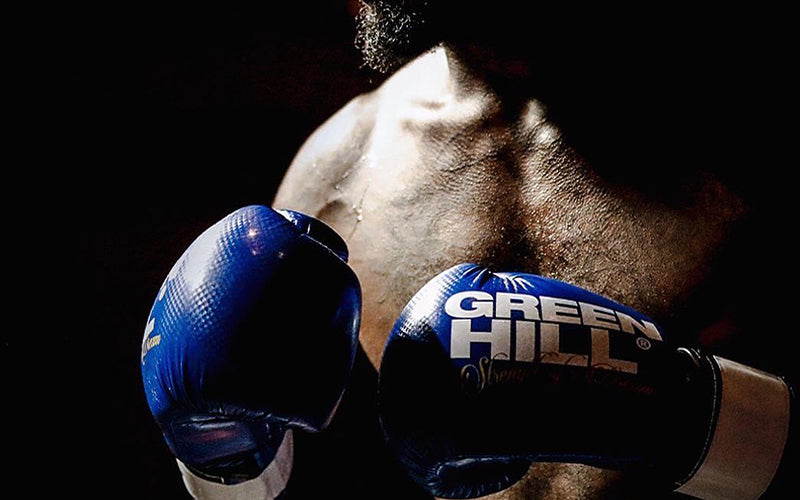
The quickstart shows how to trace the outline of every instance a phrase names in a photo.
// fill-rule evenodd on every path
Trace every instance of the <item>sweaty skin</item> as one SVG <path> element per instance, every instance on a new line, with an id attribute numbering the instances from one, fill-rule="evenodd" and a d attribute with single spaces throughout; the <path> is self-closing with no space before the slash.
<path id="1" fill-rule="evenodd" d="M 702 289 L 706 295 L 713 263 L 747 211 L 744 201 L 711 174 L 698 174 L 689 185 L 677 186 L 660 198 L 633 185 L 611 182 L 592 169 L 567 143 L 557 125 L 549 121 L 545 106 L 533 98 L 508 103 L 472 66 L 452 50 L 440 48 L 409 63 L 372 93 L 357 97 L 315 132 L 299 151 L 280 188 L 273 205 L 305 212 L 328 223 L 347 240 L 353 266 L 363 286 L 362 346 L 374 366 L 378 368 L 384 343 L 404 304 L 432 277 L 455 263 L 474 262 L 502 270 L 525 271 L 564 280 L 630 306 L 666 324 L 683 325 L 692 318 L 675 317 L 677 311 L 693 311 L 686 303 Z M 652 498 L 643 479 L 580 465 L 535 464 L 525 479 L 490 498 Z M 725 310 L 705 322 L 726 329 Z M 698 332 L 690 332 L 682 341 L 695 341 Z"/>

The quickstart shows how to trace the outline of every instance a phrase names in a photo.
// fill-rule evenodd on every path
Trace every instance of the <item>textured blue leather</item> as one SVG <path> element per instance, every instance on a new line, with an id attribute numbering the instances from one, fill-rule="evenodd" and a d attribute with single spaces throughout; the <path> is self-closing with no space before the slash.
<path id="1" fill-rule="evenodd" d="M 347 247 L 331 228 L 310 217 L 291 211 L 278 211 L 262 206 L 247 206 L 232 213 L 201 234 L 175 264 L 158 293 L 147 322 L 141 356 L 142 375 L 148 404 L 172 452 L 183 462 L 200 470 L 212 468 L 224 478 L 226 463 L 233 467 L 243 460 L 255 460 L 261 468 L 270 462 L 287 426 L 318 432 L 328 424 L 342 395 L 355 356 L 360 315 L 360 288 L 355 275 L 346 263 Z"/>

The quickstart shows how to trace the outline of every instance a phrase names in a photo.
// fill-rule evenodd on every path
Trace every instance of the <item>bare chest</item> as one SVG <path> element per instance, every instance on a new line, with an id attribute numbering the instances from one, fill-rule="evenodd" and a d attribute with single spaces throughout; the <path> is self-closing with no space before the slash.
<path id="1" fill-rule="evenodd" d="M 312 213 L 331 224 L 349 242 L 351 261 L 364 289 L 361 343 L 377 367 L 384 343 L 401 309 L 420 287 L 439 272 L 457 263 L 474 262 L 502 270 L 527 271 L 568 281 L 634 307 L 656 318 L 666 314 L 707 280 L 711 263 L 727 236 L 731 222 L 742 214 L 741 204 L 712 178 L 702 178 L 679 203 L 668 204 L 649 198 L 631 186 L 613 185 L 594 173 L 568 148 L 552 128 L 540 126 L 521 136 L 483 122 L 450 126 L 393 120 L 388 126 L 377 125 L 362 149 L 345 167 L 319 168 L 293 182 L 318 183 L 314 191 L 287 188 L 285 192 L 304 193 L 301 199 L 289 200 L 294 207 Z"/>

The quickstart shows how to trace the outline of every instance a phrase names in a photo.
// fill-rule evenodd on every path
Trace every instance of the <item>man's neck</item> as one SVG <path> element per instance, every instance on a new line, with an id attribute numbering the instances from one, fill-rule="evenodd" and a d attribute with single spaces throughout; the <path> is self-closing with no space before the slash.
<path id="1" fill-rule="evenodd" d="M 478 45 L 445 45 L 442 49 L 445 53 L 452 85 L 456 94 L 472 94 L 479 93 L 493 97 L 506 109 L 510 111 L 523 107 L 534 98 L 534 83 L 535 74 L 533 66 L 528 58 L 510 54 L 496 48 Z"/>

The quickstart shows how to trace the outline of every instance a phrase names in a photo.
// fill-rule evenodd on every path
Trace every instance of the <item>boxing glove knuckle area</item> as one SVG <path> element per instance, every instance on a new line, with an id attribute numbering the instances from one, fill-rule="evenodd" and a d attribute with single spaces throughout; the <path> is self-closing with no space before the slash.
<path id="1" fill-rule="evenodd" d="M 192 471 L 218 482 L 236 483 L 257 477 L 273 459 L 288 427 L 315 432 L 327 426 L 341 397 L 355 357 L 360 316 L 361 291 L 355 275 L 346 264 L 346 248 L 342 240 L 324 224 L 296 212 L 290 217 L 266 207 L 252 206 L 236 210 L 199 236 L 179 259 L 158 292 L 146 326 L 141 355 L 141 370 L 148 404 L 173 454 Z M 314 237 L 323 234 L 322 243 Z"/>

